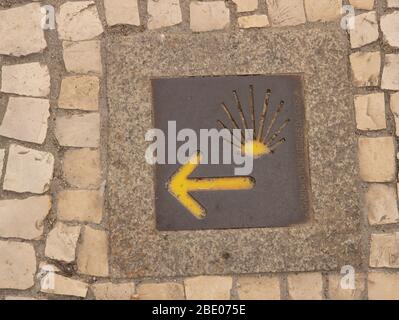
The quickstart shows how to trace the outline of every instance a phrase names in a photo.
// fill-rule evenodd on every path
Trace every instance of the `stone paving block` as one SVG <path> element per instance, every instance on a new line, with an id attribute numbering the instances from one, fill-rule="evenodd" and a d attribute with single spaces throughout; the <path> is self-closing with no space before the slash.
<path id="1" fill-rule="evenodd" d="M 194 1 L 190 3 L 190 27 L 192 31 L 197 32 L 203 32 L 216 30 L 220 30 L 224 29 L 229 26 L 230 22 L 230 14 L 229 10 L 226 6 L 224 1 L 206 1 L 204 2 Z"/>
<path id="2" fill-rule="evenodd" d="M 140 22 L 137 0 L 104 0 L 104 4 L 107 24 L 111 26 L 119 24 L 125 24 L 139 26 Z"/>
<path id="3" fill-rule="evenodd" d="M 389 54 L 385 55 L 385 60 L 382 77 L 381 83 L 381 87 L 382 89 L 393 90 L 399 90 L 399 54 Z"/>
<path id="4" fill-rule="evenodd" d="M 45 252 L 46 257 L 53 259 L 70 263 L 75 260 L 76 250 L 77 243 L 80 235 L 81 227 L 79 226 L 70 226 L 61 222 L 57 222 L 53 229 L 49 232 L 46 243 Z"/>
<path id="5" fill-rule="evenodd" d="M 340 18 L 341 14 L 342 6 L 342 0 L 304 0 L 305 7 L 307 19 L 312 22 L 319 21 L 332 21 Z"/>
<path id="6" fill-rule="evenodd" d="M 63 79 L 61 85 L 61 89 L 59 98 L 58 103 L 59 108 L 66 109 L 78 109 L 88 111 L 94 111 L 98 110 L 99 81 L 98 77 L 92 76 L 71 76 Z"/>
<path id="7" fill-rule="evenodd" d="M 379 39 L 379 30 L 378 26 L 377 15 L 375 11 L 371 11 L 373 12 L 369 12 L 355 16 L 355 27 L 349 30 L 350 36 L 351 48 L 358 48 L 371 43 Z"/>
<path id="8" fill-rule="evenodd" d="M 266 0 L 267 8 L 269 16 L 272 26 L 292 26 L 301 24 L 306 22 L 305 10 L 303 0 Z"/>
<path id="9" fill-rule="evenodd" d="M 242 12 L 246 12 L 255 11 L 258 7 L 258 0 L 233 0 L 233 3 L 235 3 L 237 7 L 236 11 L 240 13 Z"/>
<path id="10" fill-rule="evenodd" d="M 4 10 L 0 10 L 0 54 L 16 56 L 24 56 L 33 53 L 41 52 L 47 45 L 44 35 L 44 31 L 41 27 L 41 21 L 43 16 L 40 10 L 40 4 L 36 3 L 31 3 L 26 5 Z"/>
<path id="11" fill-rule="evenodd" d="M 397 197 L 397 192 L 394 187 L 382 184 L 370 184 L 367 192 L 365 197 L 366 202 L 365 207 L 369 222 L 371 225 L 380 224 L 384 224 L 395 223 L 399 222 L 399 217 Z"/>
<path id="12" fill-rule="evenodd" d="M 359 137 L 358 142 L 358 151 L 360 174 L 361 180 L 368 182 L 389 182 L 394 180 L 396 172 L 395 153 L 395 143 L 393 137 Z"/>
<path id="13" fill-rule="evenodd" d="M 137 291 L 138 295 L 138 299 L 143 300 L 184 300 L 185 298 L 183 285 L 178 283 L 172 282 L 166 283 L 144 283 L 139 285 Z"/>
<path id="14" fill-rule="evenodd" d="M 61 5 L 56 18 L 58 29 L 58 35 L 60 39 L 65 40 L 74 41 L 89 40 L 99 35 L 104 31 L 99 17 L 96 5 L 94 1 L 70 1 Z"/>
<path id="15" fill-rule="evenodd" d="M 114 283 L 109 282 L 105 283 L 96 283 L 90 286 L 97 301 L 98 300 L 133 300 L 135 297 L 135 285 L 133 282 L 125 283 Z"/>
<path id="16" fill-rule="evenodd" d="M 62 43 L 63 47 L 63 56 L 66 69 L 69 72 L 79 73 L 84 74 L 92 72 L 94 73 L 101 74 L 102 72 L 101 51 L 101 42 L 98 40 L 93 40 L 89 41 L 85 41 L 75 42 L 65 41 Z M 86 98 L 86 96 L 82 96 L 81 98 Z"/>
<path id="17" fill-rule="evenodd" d="M 359 300 L 363 299 L 365 290 L 366 280 L 367 276 L 362 273 L 355 273 L 355 285 L 354 289 L 346 288 L 347 287 L 342 287 L 341 282 L 344 276 L 340 274 L 330 274 L 328 277 L 328 291 L 329 299 L 334 300 Z"/>
<path id="18" fill-rule="evenodd" d="M 237 289 L 238 295 L 240 300 L 280 300 L 281 297 L 280 292 L 280 279 L 276 276 L 271 277 L 267 276 L 256 277 L 254 276 L 241 276 L 237 281 Z"/>
<path id="19" fill-rule="evenodd" d="M 109 273 L 108 262 L 108 242 L 107 235 L 106 231 L 94 229 L 88 226 L 87 225 L 84 229 L 82 237 L 82 242 L 78 248 L 77 260 L 78 272 L 84 274 L 95 276 L 103 277 L 107 277 Z"/>
<path id="20" fill-rule="evenodd" d="M 368 273 L 368 300 L 399 300 L 399 289 L 398 291 L 399 283 L 399 272 L 376 271 L 372 271 Z"/>
<path id="21" fill-rule="evenodd" d="M 383 15 L 380 19 L 380 24 L 384 37 L 385 40 L 390 46 L 398 48 L 399 46 L 399 11 L 395 11 L 395 12 L 389 14 Z"/>
<path id="22" fill-rule="evenodd" d="M 399 232 L 394 233 L 371 234 L 370 257 L 369 264 L 371 267 L 380 268 L 384 267 L 389 268 L 399 268 Z"/>
<path id="23" fill-rule="evenodd" d="M 41 279 L 41 287 L 40 291 L 45 293 L 52 294 L 69 296 L 73 296 L 85 298 L 87 294 L 88 288 L 88 284 L 81 281 L 69 278 L 55 273 L 49 272 Z"/>
<path id="24" fill-rule="evenodd" d="M 350 55 L 350 59 L 353 77 L 353 81 L 355 86 L 361 87 L 370 86 L 378 86 L 379 82 L 380 71 L 381 65 L 381 57 L 380 52 L 357 52 Z"/>
<path id="25" fill-rule="evenodd" d="M 10 191 L 20 192 L 18 193 L 29 192 L 39 194 L 46 192 L 49 188 L 51 180 L 53 176 L 54 160 L 54 156 L 50 153 L 36 150 L 13 144 L 10 145 L 5 176 L 3 185 L 3 189 Z"/>
<path id="26" fill-rule="evenodd" d="M 60 220 L 67 221 L 73 221 L 99 223 L 101 222 L 102 218 L 103 197 L 101 192 L 96 190 L 63 190 L 58 193 L 57 215 Z"/>
<path id="27" fill-rule="evenodd" d="M 29 240 L 39 239 L 43 233 L 43 222 L 50 210 L 51 206 L 51 197 L 47 196 L 30 197 L 22 200 L 14 199 L 0 201 L 0 237 L 7 238 L 19 238 Z"/>
<path id="28" fill-rule="evenodd" d="M 32 244 L 19 242 L 0 240 L 0 289 L 16 289 L 23 290 L 31 288 L 34 284 L 34 278 L 36 271 L 36 257 L 34 248 Z"/>
<path id="29" fill-rule="evenodd" d="M 321 273 L 300 273 L 298 274 L 288 274 L 288 292 L 290 299 L 297 300 L 323 300 L 323 286 L 322 277 Z"/>
<path id="30" fill-rule="evenodd" d="M 362 130 L 380 130 L 386 128 L 385 105 L 385 96 L 382 92 L 380 93 L 375 93 L 364 95 L 356 95 L 354 99 L 355 108 L 356 116 L 357 129 Z"/>
<path id="31" fill-rule="evenodd" d="M 249 16 L 244 16 L 238 17 L 238 24 L 240 28 L 260 28 L 269 26 L 269 23 L 267 15 L 251 15 Z"/>
<path id="32" fill-rule="evenodd" d="M 0 149 L 0 176 L 4 175 L 3 174 L 4 163 L 5 155 L 5 151 L 7 150 L 3 149 Z"/>
<path id="33" fill-rule="evenodd" d="M 231 296 L 232 282 L 232 278 L 227 276 L 197 276 L 199 277 L 188 278 L 184 280 L 185 289 L 186 295 L 187 300 L 229 300 Z"/>
<path id="34" fill-rule="evenodd" d="M 18 140 L 41 144 L 44 142 L 47 134 L 48 122 L 47 122 L 50 115 L 49 109 L 50 107 L 49 100 L 37 98 L 14 97 L 10 97 L 8 103 L 6 111 L 0 126 L 0 135 Z"/>
<path id="35" fill-rule="evenodd" d="M 22 301 L 35 300 L 39 300 L 32 297 L 22 296 L 7 296 L 3 299 L 6 300 L 16 301 L 20 300 Z"/>
<path id="36" fill-rule="evenodd" d="M 98 189 L 101 184 L 101 171 L 100 154 L 98 150 L 94 150 L 83 148 L 84 149 L 71 150 L 67 150 L 64 155 L 63 164 L 63 175 L 65 179 L 72 187 L 84 189 Z"/>
<path id="37" fill-rule="evenodd" d="M 98 147 L 100 139 L 100 117 L 99 113 L 86 113 L 88 114 L 70 115 L 61 115 L 56 118 L 55 136 L 61 146 L 76 147 Z"/>
<path id="38" fill-rule="evenodd" d="M 390 109 L 394 116 L 396 127 L 396 136 L 399 136 L 399 92 L 397 92 L 390 95 Z"/>
<path id="39" fill-rule="evenodd" d="M 49 71 L 46 65 L 42 65 L 38 62 L 31 62 L 33 63 L 28 63 L 12 65 L 4 65 L 2 68 L 2 76 L 1 91 L 7 93 L 13 93 L 19 95 L 38 97 L 47 97 L 50 92 L 50 78 Z"/>
<path id="40" fill-rule="evenodd" d="M 372 10 L 374 6 L 374 0 L 349 0 L 349 2 L 353 7 L 357 9 Z"/>
<path id="41" fill-rule="evenodd" d="M 150 30 L 159 28 L 168 27 L 182 23 L 182 15 L 179 0 L 164 0 L 160 1 L 154 0 L 148 0 L 147 4 L 148 18 L 147 26 Z"/>

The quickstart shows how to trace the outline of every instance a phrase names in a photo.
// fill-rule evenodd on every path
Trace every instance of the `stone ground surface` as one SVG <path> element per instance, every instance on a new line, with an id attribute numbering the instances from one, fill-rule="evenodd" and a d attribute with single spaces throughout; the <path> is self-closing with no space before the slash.
<path id="1" fill-rule="evenodd" d="M 274 0 L 244 1 L 136 0 L 46 1 L 55 8 L 56 28 L 42 30 L 40 1 L 18 0 L 0 0 L 0 183 L 0 299 L 340 299 L 399 299 L 397 137 L 399 121 L 399 69 L 398 0 Z M 253 231 L 256 243 L 270 245 L 271 235 L 279 235 L 281 242 L 273 249 L 269 263 L 263 266 L 265 254 L 256 261 L 253 253 L 236 259 L 241 265 L 223 261 L 232 255 L 221 256 L 223 235 L 217 235 L 216 268 L 191 266 L 184 260 L 191 256 L 193 263 L 202 263 L 204 252 L 194 246 L 182 255 L 171 252 L 168 263 L 161 266 L 159 247 L 146 247 L 160 240 L 149 223 L 153 220 L 151 184 L 151 168 L 143 162 L 144 130 L 150 127 L 149 86 L 145 79 L 154 76 L 271 72 L 275 69 L 305 73 L 305 95 L 309 135 L 309 153 L 315 212 L 314 220 L 302 230 L 280 230 Z M 340 269 L 345 262 L 355 266 L 355 289 L 342 289 Z M 355 6 L 354 30 L 344 31 L 340 28 L 342 4 Z M 239 254 L 254 247 L 241 242 L 232 248 Z M 160 248 L 168 254 L 167 240 L 162 239 Z M 267 47 L 260 40 L 269 40 L 274 46 Z M 122 147 L 134 153 L 125 154 Z M 187 234 L 196 244 L 195 236 Z M 207 232 L 208 242 L 213 232 Z M 130 175 L 123 175 L 132 167 Z"/>

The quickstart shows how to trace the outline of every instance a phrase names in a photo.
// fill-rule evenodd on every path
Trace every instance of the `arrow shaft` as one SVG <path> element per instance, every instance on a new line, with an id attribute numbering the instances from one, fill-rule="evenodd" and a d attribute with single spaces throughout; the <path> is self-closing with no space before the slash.
<path id="1" fill-rule="evenodd" d="M 250 177 L 221 177 L 219 178 L 198 178 L 188 179 L 186 183 L 187 183 L 186 187 L 188 192 L 197 191 L 217 191 L 240 190 L 246 190 L 254 188 L 254 180 Z"/>

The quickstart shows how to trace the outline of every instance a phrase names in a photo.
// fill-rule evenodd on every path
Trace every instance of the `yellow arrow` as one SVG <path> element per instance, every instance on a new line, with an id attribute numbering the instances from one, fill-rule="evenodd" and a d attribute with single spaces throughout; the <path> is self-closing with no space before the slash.
<path id="1" fill-rule="evenodd" d="M 198 219 L 203 219 L 206 215 L 206 210 L 188 193 L 195 191 L 210 191 L 233 190 L 245 190 L 252 189 L 255 184 L 255 180 L 251 177 L 231 177 L 209 178 L 195 178 L 189 179 L 190 174 L 197 168 L 201 160 L 201 155 L 198 151 L 190 160 L 190 161 L 178 169 L 176 173 L 172 176 L 167 185 L 169 192 L 188 210 Z"/>

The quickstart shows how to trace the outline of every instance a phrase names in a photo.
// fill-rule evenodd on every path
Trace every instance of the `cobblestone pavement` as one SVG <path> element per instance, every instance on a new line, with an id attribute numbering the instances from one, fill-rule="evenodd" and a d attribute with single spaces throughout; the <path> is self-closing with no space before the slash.
<path id="1" fill-rule="evenodd" d="M 115 299 L 399 299 L 399 225 L 397 171 L 397 138 L 399 131 L 399 0 L 229 0 L 225 1 L 149 0 L 42 1 L 0 0 L 0 110 L 2 120 L 0 126 L 0 162 L 1 184 L 0 217 L 0 299 L 58 299 L 62 298 Z M 105 209 L 106 172 L 107 106 L 104 43 L 108 36 L 152 32 L 155 36 L 177 27 L 183 33 L 244 32 L 255 28 L 261 32 L 270 28 L 297 28 L 313 24 L 340 24 L 342 20 L 341 6 L 350 4 L 356 9 L 355 28 L 347 31 L 351 47 L 347 60 L 339 62 L 349 66 L 353 83 L 353 108 L 356 118 L 352 133 L 358 136 L 358 154 L 367 242 L 365 268 L 357 270 L 355 290 L 342 289 L 340 270 L 329 272 L 322 270 L 300 273 L 208 275 L 183 278 L 152 279 L 146 278 L 114 278 L 109 268 L 108 217 Z M 56 25 L 47 29 L 41 25 L 46 9 L 40 10 L 43 5 L 55 7 Z"/>

